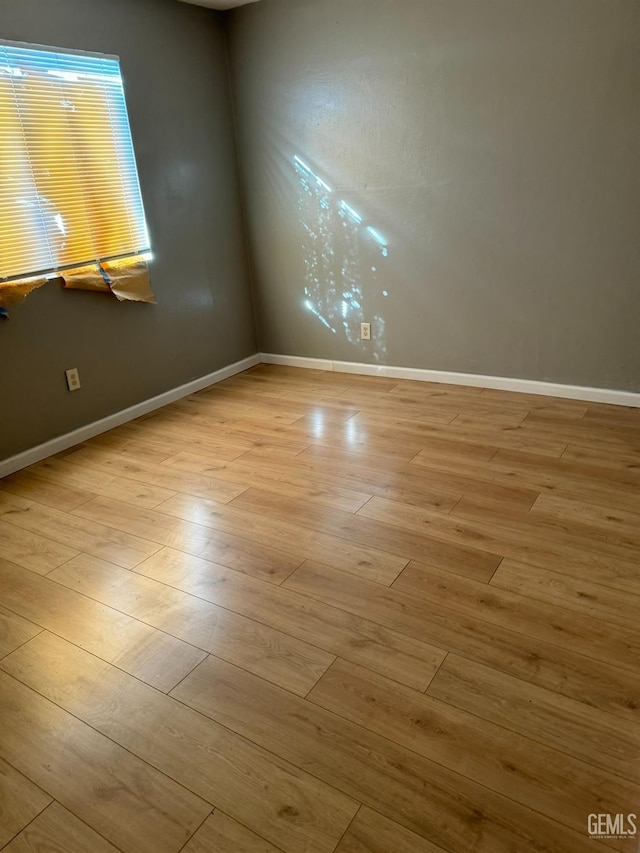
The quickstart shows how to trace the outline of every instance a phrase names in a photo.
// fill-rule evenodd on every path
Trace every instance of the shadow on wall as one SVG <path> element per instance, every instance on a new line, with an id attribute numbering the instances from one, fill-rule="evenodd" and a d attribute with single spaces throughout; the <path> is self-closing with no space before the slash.
<path id="1" fill-rule="evenodd" d="M 374 309 L 390 292 L 382 287 L 386 277 L 385 266 L 389 253 L 387 240 L 347 201 L 338 197 L 333 188 L 296 154 L 292 160 L 299 184 L 298 210 L 304 233 L 303 245 L 305 268 L 304 306 L 334 335 L 343 335 L 348 342 L 374 361 L 385 363 L 387 354 L 384 318 Z M 371 323 L 372 341 L 361 342 L 360 327 L 361 322 Z"/>

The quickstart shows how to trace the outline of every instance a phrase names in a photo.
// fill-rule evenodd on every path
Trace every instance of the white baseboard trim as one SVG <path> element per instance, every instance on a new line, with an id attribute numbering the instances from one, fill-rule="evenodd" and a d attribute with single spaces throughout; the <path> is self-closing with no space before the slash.
<path id="1" fill-rule="evenodd" d="M 4 477 L 62 451 L 168 404 L 231 377 L 260 363 L 262 359 L 258 353 L 211 373 L 84 426 L 6 459 L 0 462 L 0 478 Z"/>
<path id="2" fill-rule="evenodd" d="M 185 384 L 15 455 L 0 461 L 0 478 L 15 472 L 89 439 L 257 365 L 263 363 L 348 373 L 458 385 L 472 386 L 554 397 L 640 408 L 640 393 L 617 390 L 560 384 L 540 381 L 423 369 L 371 364 L 265 353 L 256 354 Z"/>
<path id="3" fill-rule="evenodd" d="M 433 370 L 341 361 L 262 353 L 260 358 L 263 363 L 284 365 L 366 375 L 381 376 L 396 379 L 407 379 L 457 385 L 463 385 L 579 400 L 587 402 L 598 402 L 630 407 L 640 407 L 640 393 L 619 390 L 560 384 L 542 381 Z"/>
<path id="4" fill-rule="evenodd" d="M 329 371 L 338 370 L 333 366 L 339 363 L 327 359 L 313 358 L 261 353 L 261 362 L 270 364 L 281 365 Z M 370 365 L 356 365 L 354 362 L 354 366 L 371 367 Z M 362 371 L 353 371 L 357 373 Z"/>

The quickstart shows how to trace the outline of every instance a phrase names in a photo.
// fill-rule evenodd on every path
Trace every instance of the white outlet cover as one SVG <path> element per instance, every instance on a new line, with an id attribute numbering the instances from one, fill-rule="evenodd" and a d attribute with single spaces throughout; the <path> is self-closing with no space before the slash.
<path id="1" fill-rule="evenodd" d="M 79 390 L 81 386 L 79 378 L 79 373 L 77 368 L 65 370 L 65 373 L 67 382 L 68 390 L 71 391 Z"/>

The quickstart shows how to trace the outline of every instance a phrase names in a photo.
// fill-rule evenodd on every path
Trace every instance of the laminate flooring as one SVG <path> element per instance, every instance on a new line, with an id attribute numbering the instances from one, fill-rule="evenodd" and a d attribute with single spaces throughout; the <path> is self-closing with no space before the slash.
<path id="1" fill-rule="evenodd" d="M 0 849 L 10 853 L 546 853 L 640 851 L 640 836 L 589 838 L 589 815 L 640 813 L 640 410 L 482 389 L 262 365 L 5 478 L 0 485 Z"/>

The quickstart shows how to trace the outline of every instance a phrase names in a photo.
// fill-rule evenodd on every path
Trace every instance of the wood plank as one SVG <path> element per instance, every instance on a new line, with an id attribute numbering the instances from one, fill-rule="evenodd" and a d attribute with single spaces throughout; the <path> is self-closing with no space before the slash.
<path id="1" fill-rule="evenodd" d="M 142 439 L 134 440 L 119 435 L 112 430 L 94 437 L 78 445 L 75 449 L 79 449 L 85 447 L 106 449 L 112 452 L 139 460 L 144 460 L 159 463 L 175 454 L 175 444 L 164 442 L 159 445 L 155 442 L 150 440 L 146 442 Z"/>
<path id="2" fill-rule="evenodd" d="M 337 413 L 342 411 L 351 416 L 359 407 L 351 407 L 346 399 L 340 395 L 346 392 L 341 390 L 340 394 L 333 393 L 331 389 L 325 387 L 308 384 L 308 385 L 289 388 L 280 395 L 283 402 L 287 404 L 293 402 L 297 404 L 313 404 L 327 408 L 331 408 Z"/>
<path id="3" fill-rule="evenodd" d="M 335 406 L 318 404 L 312 399 L 310 399 L 304 403 L 299 403 L 301 414 L 300 418 L 295 421 L 295 425 L 313 429 L 315 434 L 325 434 L 337 429 L 344 430 L 347 421 L 359 413 L 356 409 L 349 410 L 343 407 L 337 408 Z"/>
<path id="4" fill-rule="evenodd" d="M 469 386 L 447 385 L 441 383 L 404 380 L 398 382 L 395 387 L 386 392 L 386 396 L 397 401 L 397 408 L 401 411 L 410 411 L 410 406 L 421 406 L 438 411 L 442 410 L 452 410 L 456 412 L 466 406 L 474 407 L 481 404 L 481 389 Z M 367 399 L 363 394 L 358 395 L 362 405 L 362 410 L 367 413 L 370 404 L 383 399 L 383 395 L 375 392 L 372 388 Z"/>
<path id="5" fill-rule="evenodd" d="M 359 615 L 447 650 L 590 705 L 637 722 L 640 718 L 640 676 L 636 673 L 600 662 L 522 634 L 487 623 L 447 608 L 430 605 L 400 591 L 365 582 L 330 568 L 307 562 L 284 583 L 286 587 Z"/>
<path id="6" fill-rule="evenodd" d="M 181 440 L 176 436 L 167 436 L 163 438 L 157 433 L 145 432 L 143 423 L 139 421 L 136 430 L 131 430 L 132 422 L 86 441 L 82 445 L 83 447 L 100 448 L 122 455 L 130 457 L 136 461 L 142 460 L 154 463 L 160 463 L 175 454 L 177 445 Z M 247 450 L 234 444 L 233 447 L 218 448 L 221 458 L 236 458 Z M 201 448 L 199 452 L 204 452 Z"/>
<path id="7" fill-rule="evenodd" d="M 125 477 L 114 474 L 96 467 L 81 467 L 71 464 L 79 453 L 81 455 L 101 452 L 96 449 L 83 448 L 68 454 L 62 459 L 47 459 L 28 470 L 43 479 L 93 490 L 89 499 L 98 495 L 115 498 L 141 507 L 152 508 L 175 494 L 174 490 L 143 482 L 133 482 Z"/>
<path id="8" fill-rule="evenodd" d="M 498 406 L 511 404 L 514 400 L 533 409 L 537 406 L 547 407 L 553 403 L 557 403 L 555 399 L 551 402 L 547 396 L 523 392 L 515 392 L 498 389 L 483 388 L 481 396 L 483 400 L 490 402 Z M 585 406 L 585 401 L 569 399 L 570 398 L 558 398 L 557 402 L 561 404 L 565 409 L 574 408 L 582 413 Z"/>
<path id="9" fill-rule="evenodd" d="M 348 389 L 342 389 L 338 394 L 331 388 L 324 386 L 304 383 L 304 385 L 292 386 L 283 391 L 279 396 L 284 404 L 289 405 L 293 403 L 298 405 L 313 405 L 320 406 L 325 409 L 331 409 L 336 415 L 340 412 L 344 412 L 348 420 L 360 407 L 350 405 L 348 401 L 342 395 L 348 395 Z"/>
<path id="10" fill-rule="evenodd" d="M 127 425 L 127 435 L 132 438 L 149 437 L 160 447 L 172 441 L 174 450 L 186 445 L 201 454 L 223 459 L 233 459 L 256 446 L 263 444 L 269 444 L 282 447 L 292 452 L 299 452 L 306 447 L 309 442 L 305 440 L 303 435 L 280 424 L 264 423 L 256 435 L 255 423 L 248 423 L 243 427 L 239 427 L 235 424 L 221 428 L 213 434 L 210 427 L 185 423 L 184 419 L 172 422 L 167 419 L 156 425 L 152 423 L 134 423 Z"/>
<path id="11" fill-rule="evenodd" d="M 150 630 L 140 631 L 136 640 L 128 642 L 126 647 L 114 656 L 109 662 L 128 673 L 161 691 L 168 692 L 207 655 L 204 651 L 180 639 L 158 630 L 151 628 Z M 145 630 L 149 626 L 144 625 Z"/>
<path id="12" fill-rule="evenodd" d="M 51 801 L 51 797 L 0 757 L 0 847 L 3 847 L 41 812 Z"/>
<path id="13" fill-rule="evenodd" d="M 5 848 L 4 853 L 119 853 L 115 847 L 58 803 L 54 802 L 39 815 Z"/>
<path id="14" fill-rule="evenodd" d="M 126 568 L 131 568 L 161 548 L 161 545 L 127 533 L 111 529 L 100 523 L 83 519 L 21 498 L 0 494 L 0 519 L 18 528 L 47 537 L 65 546 L 74 548 L 96 557 L 111 561 Z M 124 504 L 130 511 L 134 509 L 130 505 Z M 71 556 L 67 550 L 67 559 Z"/>
<path id="15" fill-rule="evenodd" d="M 37 635 L 43 628 L 6 609 L 4 606 L 0 605 L 0 659 L 30 639 Z"/>
<path id="16" fill-rule="evenodd" d="M 233 425 L 226 428 L 224 432 L 225 438 L 229 441 L 240 441 L 251 446 L 242 455 L 242 459 L 249 453 L 268 448 L 273 451 L 277 450 L 281 454 L 285 456 L 295 456 L 307 447 L 309 443 L 300 433 L 285 433 L 274 426 L 268 427 L 256 420 L 247 420 L 236 421 Z M 198 453 L 204 456 L 220 457 L 201 448 L 192 448 Z"/>
<path id="17" fill-rule="evenodd" d="M 528 399 L 525 403 L 529 413 L 537 416 L 580 422 L 585 416 L 588 410 L 588 402 L 579 400 L 566 398 L 552 398 L 543 395 L 534 402 Z M 521 405 L 518 401 L 519 397 L 523 395 L 519 392 L 505 394 L 497 404 L 497 408 L 501 408 L 506 405 Z M 484 392 L 479 399 L 486 405 L 488 397 Z M 607 409 L 617 409 L 616 405 L 605 404 Z M 490 406 L 496 409 L 496 401 L 491 400 Z"/>
<path id="18" fill-rule="evenodd" d="M 394 582 L 393 587 L 423 599 L 429 604 L 446 607 L 493 624 L 534 637 L 569 650 L 580 649 L 581 654 L 618 666 L 627 667 L 636 672 L 640 658 L 640 619 L 634 627 L 617 625 L 601 620 L 593 615 L 581 614 L 563 607 L 559 603 L 541 602 L 524 595 L 443 572 L 412 561 Z"/>
<path id="19" fill-rule="evenodd" d="M 524 513 L 513 514 L 505 507 L 492 506 L 463 498 L 449 517 L 424 509 L 374 497 L 356 514 L 377 523 L 419 535 L 423 533 L 439 541 L 478 548 L 477 553 L 499 554 L 524 562 L 547 566 L 559 572 L 586 577 L 590 580 L 633 592 L 640 589 L 640 578 L 636 572 L 637 562 L 632 549 L 600 542 L 596 545 L 578 537 L 557 530 L 544 537 L 541 530 L 536 530 L 536 515 Z M 428 556 L 412 555 L 413 559 L 446 569 Z M 238 499 L 244 506 L 251 495 L 250 490 Z M 489 581 L 490 576 L 475 578 Z M 494 561 L 493 568 L 497 567 L 499 561 Z M 84 511 L 82 506 L 74 512 Z"/>
<path id="20" fill-rule="evenodd" d="M 81 556 L 49 576 L 54 581 L 182 640 L 254 672 L 300 695 L 305 695 L 334 660 L 334 656 L 290 635 L 154 580 L 103 562 L 88 559 Z"/>
<path id="21" fill-rule="evenodd" d="M 638 442 L 638 427 L 640 427 L 640 419 L 637 407 L 629 407 L 613 404 L 607 404 L 587 403 L 587 409 L 582 419 L 576 423 L 576 427 L 583 427 L 588 430 L 592 430 L 596 434 L 605 434 L 609 437 L 618 432 L 620 441 L 637 446 Z"/>
<path id="22" fill-rule="evenodd" d="M 300 416 L 300 409 L 295 405 L 287 404 L 268 388 L 263 392 L 254 388 L 244 391 L 237 387 L 227 389 L 219 387 L 207 397 L 200 396 L 184 398 L 171 406 L 170 413 L 173 418 L 186 415 L 190 423 L 201 426 L 210 426 L 214 424 L 224 427 L 231 426 L 235 423 L 246 418 L 253 418 L 264 423 L 281 423 L 287 425 L 294 423 Z M 256 404 L 256 394 L 260 394 L 260 401 Z M 165 414 L 166 410 L 161 410 L 161 414 Z"/>
<path id="23" fill-rule="evenodd" d="M 499 409 L 494 406 L 478 405 L 479 396 L 474 401 L 465 396 L 451 396 L 445 397 L 433 395 L 428 400 L 428 416 L 424 421 L 421 416 L 406 417 L 411 413 L 411 409 L 405 411 L 403 407 L 394 413 L 370 412 L 365 409 L 356 416 L 360 422 L 382 427 L 391 427 L 409 432 L 418 431 L 421 435 L 440 437 L 446 440 L 450 438 L 457 443 L 459 439 L 452 428 L 463 418 L 473 417 L 484 428 L 491 427 L 521 425 L 528 411 L 522 408 Z M 481 443 L 472 438 L 462 441 L 481 447 Z M 492 458 L 484 453 L 480 453 L 478 458 Z M 436 420 L 436 430 L 432 430 Z M 405 394 L 402 399 L 408 399 Z"/>
<path id="24" fill-rule="evenodd" d="M 211 806 L 184 788 L 5 672 L 0 672 L 0 753 L 21 772 L 125 853 L 177 853 L 210 811 Z M 2 661 L 3 670 L 10 666 L 11 656 Z"/>
<path id="25" fill-rule="evenodd" d="M 405 462 L 411 460 L 420 450 L 425 441 L 417 436 L 393 435 L 391 430 L 387 436 L 381 432 L 377 436 L 370 428 L 361 428 L 351 417 L 340 429 L 334 428 L 329 435 L 319 434 L 315 427 L 305 429 L 303 424 L 289 426 L 274 424 L 263 425 L 259 429 L 255 422 L 247 421 L 240 421 L 225 429 L 225 434 L 232 440 L 250 441 L 257 435 L 261 440 L 269 443 L 274 442 L 295 446 L 301 451 L 312 444 L 322 446 L 337 447 L 355 454 L 369 453 Z"/>
<path id="26" fill-rule="evenodd" d="M 432 425 L 426 426 L 421 430 L 416 430 L 416 435 L 411 442 L 405 442 L 400 452 L 393 452 L 393 436 L 396 430 L 392 427 L 379 438 L 368 438 L 374 427 L 360 425 L 355 416 L 347 422 L 353 425 L 353 439 L 340 442 L 330 441 L 313 441 L 313 446 L 325 446 L 332 449 L 341 450 L 356 455 L 366 454 L 378 458 L 397 461 L 404 465 L 411 460 L 432 454 L 441 458 L 451 458 L 468 461 L 488 461 L 497 453 L 498 447 L 456 439 L 446 428 Z M 307 448 L 301 455 L 313 455 L 313 448 Z"/>
<path id="27" fill-rule="evenodd" d="M 397 823 L 364 806 L 359 811 L 345 835 L 336 849 L 335 853 L 444 853 L 442 848 L 406 829 Z"/>
<path id="28" fill-rule="evenodd" d="M 221 559 L 209 549 L 195 547 L 190 538 L 184 541 L 184 530 L 189 534 L 195 529 L 202 536 L 202 531 L 214 541 L 228 535 L 227 531 L 241 531 L 247 548 L 278 555 L 278 583 L 306 559 L 319 555 L 331 565 L 382 583 L 391 583 L 406 564 L 407 559 L 387 551 L 355 544 L 342 538 L 317 532 L 286 520 L 267 517 L 261 512 L 245 511 L 234 504 L 225 505 L 185 495 L 178 495 L 160 506 L 152 517 L 124 512 L 123 506 L 103 502 L 92 501 L 80 509 L 85 517 L 101 517 L 122 529 L 154 530 L 156 537 L 164 536 L 164 544 L 237 569 L 228 558 Z M 325 507 L 319 512 L 323 515 L 332 511 Z M 311 505 L 312 511 L 318 513 L 318 507 Z M 276 549 L 286 549 L 286 554 Z M 165 533 L 158 532 L 159 526 Z"/>
<path id="29" fill-rule="evenodd" d="M 427 694 L 511 730 L 517 732 L 606 771 L 615 773 L 635 783 L 640 782 L 640 729 L 637 724 L 602 712 L 597 709 L 471 661 L 450 653 L 427 690 Z"/>
<path id="30" fill-rule="evenodd" d="M 300 452 L 300 448 L 294 448 L 262 442 L 257 442 L 251 450 L 247 451 L 237 458 L 243 461 L 253 462 L 264 459 L 277 460 L 289 460 L 297 458 Z M 208 456 L 213 462 L 218 461 L 212 456 Z M 198 451 L 198 455 L 205 455 Z"/>
<path id="31" fill-rule="evenodd" d="M 450 474 L 455 473 L 484 480 L 495 485 L 524 487 L 542 492 L 548 492 L 572 499 L 579 495 L 581 501 L 603 505 L 612 504 L 632 512 L 637 511 L 637 487 L 627 473 L 576 463 L 562 459 L 552 459 L 538 455 L 500 449 L 489 463 L 466 463 L 451 457 L 447 459 L 434 456 L 421 460 L 418 456 L 408 464 L 419 469 L 426 467 L 443 471 Z"/>
<path id="32" fill-rule="evenodd" d="M 235 490 L 234 498 L 248 487 L 265 487 L 274 492 L 355 513 L 372 495 L 365 492 L 315 482 L 309 483 L 304 479 L 292 476 L 283 465 L 279 470 L 268 472 L 256 465 L 243 462 L 244 456 L 232 462 L 216 461 L 187 452 L 183 452 L 165 461 L 162 465 L 183 471 L 195 473 L 242 486 L 242 488 Z M 208 496 L 191 491 L 190 494 L 202 497 Z"/>
<path id="33" fill-rule="evenodd" d="M 160 499 L 145 504 L 130 500 L 126 492 L 122 494 L 101 492 L 101 495 L 152 509 L 179 492 L 183 492 L 222 502 L 227 502 L 240 494 L 247 487 L 240 484 L 220 481 L 209 476 L 181 471 L 155 463 L 132 460 L 126 457 L 100 449 L 84 448 L 66 457 L 70 466 L 81 472 L 83 476 L 109 479 L 115 472 L 118 476 L 112 478 L 120 482 L 129 483 L 130 490 L 147 491 Z"/>
<path id="34" fill-rule="evenodd" d="M 459 436 L 467 440 L 474 438 L 508 450 L 519 450 L 533 454 L 556 458 L 561 457 L 567 445 L 566 430 L 575 428 L 576 420 L 563 420 L 559 426 L 557 419 L 553 419 L 554 428 L 547 430 L 536 429 L 528 418 L 519 422 L 509 422 L 509 416 L 497 409 L 479 415 L 472 412 L 461 412 L 449 426 L 448 431 L 450 436 Z"/>
<path id="35" fill-rule="evenodd" d="M 204 823 L 184 848 L 182 853 L 226 853 L 280 853 L 281 850 L 217 809 Z"/>
<path id="36" fill-rule="evenodd" d="M 320 778 L 414 832 L 449 850 L 474 850 L 478 853 L 502 853 L 526 848 L 529 839 L 535 837 L 540 850 L 586 850 L 588 841 L 582 833 L 577 833 L 415 753 L 224 662 L 211 657 L 172 692 L 180 700 L 304 769 L 310 769 Z"/>
<path id="37" fill-rule="evenodd" d="M 250 449 L 254 445 L 250 440 L 229 437 L 219 431 L 213 436 L 210 429 L 191 427 L 187 423 L 177 424 L 173 422 L 160 421 L 155 423 L 150 419 L 143 421 L 134 421 L 119 427 L 113 431 L 114 437 L 122 440 L 149 443 L 155 449 L 163 452 L 170 450 L 165 456 L 175 455 L 176 449 L 186 445 L 203 453 L 213 455 L 217 458 L 233 459 Z"/>
<path id="38" fill-rule="evenodd" d="M 272 378 L 282 383 L 283 378 L 291 377 L 298 379 L 304 378 L 305 382 L 309 381 L 329 379 L 327 380 L 336 379 L 334 372 L 319 368 L 306 368 L 302 369 L 287 365 L 276 365 L 265 363 L 261 363 L 231 378 L 233 379 L 262 380 L 268 379 L 270 382 Z M 224 385 L 230 384 L 232 380 L 225 380 Z M 212 386 L 209 390 L 210 391 L 217 386 Z M 367 377 L 357 377 L 360 378 L 369 378 Z"/>
<path id="39" fill-rule="evenodd" d="M 639 448 L 638 431 L 627 424 L 612 419 L 592 420 L 586 417 L 578 421 L 565 420 L 561 422 L 547 414 L 531 412 L 521 426 L 528 432 L 541 436 L 561 438 L 567 445 L 561 457 L 589 462 L 591 458 L 595 465 L 608 451 L 612 457 L 612 467 L 623 467 L 615 464 L 618 457 L 629 457 L 629 462 L 637 461 L 637 452 Z M 576 456 L 570 448 L 583 448 L 586 452 L 584 457 Z"/>
<path id="40" fill-rule="evenodd" d="M 385 628 L 360 617 L 299 595 L 295 592 L 268 584 L 182 552 L 164 549 L 136 568 L 136 572 L 205 599 L 242 615 L 256 620 L 327 651 L 386 675 L 404 684 L 424 690 L 444 658 L 444 651 Z"/>
<path id="41" fill-rule="evenodd" d="M 636 407 L 615 405 L 591 402 L 587 404 L 587 412 L 585 416 L 587 420 L 593 419 L 616 423 L 618 422 L 634 426 L 640 426 L 640 410 Z"/>
<path id="42" fill-rule="evenodd" d="M 505 424 L 504 416 L 498 412 L 495 416 L 480 417 L 471 415 L 460 414 L 443 429 L 443 440 L 453 443 L 486 446 L 489 452 L 493 448 L 493 455 L 482 457 L 490 460 L 498 449 L 517 450 L 546 458 L 560 458 L 566 446 L 566 442 L 555 435 L 550 436 L 537 434 L 532 430 L 527 431 L 525 425 L 508 418 Z M 420 463 L 431 455 L 432 441 L 428 440 L 416 459 Z M 436 442 L 433 448 L 438 451 L 440 442 Z"/>
<path id="43" fill-rule="evenodd" d="M 323 708 L 423 756 L 580 832 L 584 830 L 584 816 L 599 809 L 604 812 L 631 811 L 640 798 L 640 785 L 625 781 L 607 771 L 596 769 L 591 765 L 433 698 L 396 684 L 363 668 L 337 660 L 309 694 L 308 699 Z"/>
<path id="44" fill-rule="evenodd" d="M 632 593 L 640 594 L 640 577 L 637 571 L 640 540 L 636 534 L 617 534 L 613 531 L 573 521 L 567 524 L 551 515 L 545 516 L 538 513 L 523 513 L 519 511 L 482 505 L 477 501 L 463 498 L 452 513 L 451 518 L 461 518 L 465 532 L 491 529 L 503 543 L 501 549 L 504 556 L 528 562 Z"/>
<path id="45" fill-rule="evenodd" d="M 357 803 L 307 773 L 115 668 L 47 633 L 2 661 L 2 666 L 43 695 L 94 727 L 96 738 L 109 737 L 115 750 L 123 748 L 151 764 L 168 777 L 187 787 L 200 797 L 289 853 L 330 853 L 357 810 Z M 149 831 L 139 828 L 141 839 L 153 834 L 154 827 L 150 825 L 153 814 L 142 809 L 139 819 L 149 825 Z M 66 741 L 77 744 L 74 731 Z"/>
<path id="46" fill-rule="evenodd" d="M 206 423 L 213 428 L 232 423 L 236 418 L 229 414 L 229 406 L 220 404 L 219 396 L 222 390 L 220 383 L 217 388 L 209 390 L 215 390 L 216 396 L 208 399 L 198 392 L 176 401 L 137 420 L 140 423 L 149 418 L 153 417 L 155 423 L 161 423 L 165 417 L 173 418 L 177 415 L 199 418 L 206 416 Z"/>
<path id="47" fill-rule="evenodd" d="M 325 406 L 330 406 L 334 401 L 340 400 L 340 394 L 347 390 L 346 386 L 335 386 L 322 383 L 305 381 L 301 382 L 283 383 L 279 381 L 275 383 L 270 380 L 268 384 L 253 382 L 249 383 L 238 380 L 235 384 L 231 383 L 223 390 L 227 393 L 240 394 L 244 400 L 255 407 L 256 401 L 270 400 L 274 398 L 278 399 L 280 405 L 291 406 L 308 405 L 312 402 Z M 261 413 L 265 414 L 271 407 L 261 408 Z M 209 394 L 208 399 L 212 399 L 215 395 Z"/>
<path id="48" fill-rule="evenodd" d="M 19 528 L 0 520 L 0 557 L 11 561 L 32 571 L 43 575 L 56 568 L 78 554 L 78 550 L 59 543 L 33 532 Z"/>
<path id="49" fill-rule="evenodd" d="M 493 478 L 531 485 L 540 490 L 571 497 L 579 496 L 582 501 L 595 503 L 600 505 L 609 503 L 631 511 L 637 511 L 638 478 L 637 474 L 563 459 L 557 460 L 544 459 L 520 452 L 500 450 L 492 460 L 489 466 Z"/>
<path id="50" fill-rule="evenodd" d="M 487 525 L 509 530 L 522 536 L 531 535 L 582 549 L 597 547 L 600 552 L 615 555 L 623 559 L 635 561 L 637 552 L 640 548 L 640 531 L 636 529 L 617 529 L 613 526 L 605 528 L 600 524 L 574 518 L 569 523 L 554 512 L 526 512 L 508 507 L 500 507 L 484 504 L 479 499 L 462 497 L 450 515 L 469 519 L 485 521 Z M 640 480 L 638 493 L 640 497 Z"/>
<path id="51" fill-rule="evenodd" d="M 153 628 L 127 615 L 63 587 L 49 578 L 42 578 L 0 559 L 0 586 L 3 590 L 3 600 L 6 607 L 34 623 L 101 657 L 159 689 L 169 690 L 206 656 L 205 652 Z"/>
<path id="52" fill-rule="evenodd" d="M 239 460 L 246 464 L 249 460 L 254 464 L 270 471 L 286 470 L 294 475 L 318 482 L 339 484 L 351 488 L 359 488 L 376 495 L 413 504 L 440 508 L 443 498 L 452 497 L 459 499 L 463 494 L 512 505 L 526 510 L 530 508 L 539 493 L 535 490 L 493 484 L 489 481 L 467 477 L 462 474 L 394 462 L 388 463 L 378 457 L 358 455 L 323 447 L 312 446 L 296 458 L 287 460 L 258 457 L 254 450 L 246 454 Z"/>
<path id="53" fill-rule="evenodd" d="M 288 499 L 262 490 L 249 489 L 231 503 L 231 507 L 245 510 L 281 520 L 286 518 L 302 527 L 352 542 L 367 543 L 374 547 L 384 548 L 408 559 L 417 559 L 435 566 L 484 581 L 489 580 L 502 558 L 498 554 L 459 545 L 409 530 L 405 530 L 371 519 L 368 513 L 368 506 L 381 500 L 374 497 L 356 515 L 326 508 L 321 512 L 307 503 Z M 169 500 L 163 507 L 181 506 L 178 498 Z M 444 514 L 434 512 L 432 516 L 447 519 Z M 445 529 L 455 526 L 455 522 L 450 522 Z M 86 508 L 82 507 L 77 512 L 84 512 Z"/>
<path id="54" fill-rule="evenodd" d="M 265 426 L 272 425 L 290 425 L 300 418 L 307 403 L 293 401 L 284 399 L 284 387 L 237 381 L 233 378 L 202 393 L 198 393 L 180 401 L 180 407 L 195 420 L 201 419 L 202 423 L 209 423 L 212 416 L 220 421 L 222 427 L 232 427 L 237 421 L 252 419 Z"/>
<path id="55" fill-rule="evenodd" d="M 640 427 L 640 409 L 637 407 L 612 405 L 608 404 L 589 403 L 585 417 L 586 423 L 597 422 L 602 422 L 606 424 L 626 426 L 636 429 Z"/>
<path id="56" fill-rule="evenodd" d="M 367 459 L 371 465 L 378 467 L 397 468 L 403 468 L 409 464 L 410 460 L 407 453 L 401 454 L 385 453 L 382 447 L 365 449 L 364 442 L 358 450 L 347 446 L 339 446 L 330 442 L 323 443 L 309 443 L 307 447 L 298 453 L 295 458 L 301 461 L 307 462 L 317 457 L 323 457 L 327 454 L 340 456 L 349 463 L 366 465 Z M 242 458 L 251 460 L 255 452 L 249 450 Z"/>
<path id="57" fill-rule="evenodd" d="M 576 521 L 581 525 L 585 524 L 602 528 L 604 532 L 611 531 L 617 535 L 624 534 L 628 536 L 636 534 L 640 526 L 640 503 L 637 512 L 630 512 L 619 508 L 613 504 L 599 506 L 593 503 L 586 503 L 581 501 L 578 493 L 574 499 L 558 496 L 551 493 L 545 493 L 538 496 L 531 508 L 531 512 L 545 516 L 554 516 L 566 522 Z"/>
<path id="58" fill-rule="evenodd" d="M 27 468 L 0 480 L 0 491 L 13 495 L 35 501 L 51 507 L 65 511 L 69 511 L 94 497 L 96 493 L 87 489 L 65 484 L 61 481 L 52 482 L 45 477 L 41 476 L 37 469 Z"/>
<path id="59" fill-rule="evenodd" d="M 568 422 L 575 424 L 580 423 L 587 411 L 587 404 L 581 401 L 558 398 L 540 397 L 535 401 L 528 399 L 518 392 L 509 392 L 502 397 L 499 402 L 490 398 L 485 394 L 483 389 L 480 394 L 472 399 L 467 399 L 462 410 L 464 414 L 469 413 L 476 417 L 483 417 L 489 420 L 496 415 L 500 415 L 516 417 L 522 415 L 521 423 L 525 423 L 530 416 L 545 418 L 556 423 L 564 424 Z"/>
<path id="60" fill-rule="evenodd" d="M 469 395 L 462 394 L 451 391 L 445 392 L 434 390 L 426 396 L 418 396 L 408 389 L 403 382 L 399 382 L 395 389 L 382 390 L 373 386 L 369 388 L 353 388 L 345 390 L 331 402 L 353 408 L 361 412 L 375 416 L 391 416 L 400 413 L 415 421 L 428 420 L 433 414 L 435 423 L 442 423 L 444 419 L 441 414 L 442 409 L 452 418 L 451 411 L 457 412 L 464 401 L 470 399 Z"/>
<path id="61" fill-rule="evenodd" d="M 558 572 L 505 558 L 492 578 L 490 585 L 521 594 L 533 599 L 596 617 L 607 622 L 637 629 L 640 610 L 640 596 L 590 582 L 582 578 L 565 575 Z"/>
<path id="62" fill-rule="evenodd" d="M 188 414 L 192 423 L 212 423 L 212 415 L 223 427 L 231 426 L 238 421 L 252 419 L 263 424 L 279 424 L 290 425 L 297 421 L 301 415 L 301 405 L 283 399 L 281 390 L 268 387 L 257 386 L 247 387 L 237 385 L 233 387 L 224 387 L 220 386 L 207 395 L 186 398 L 176 405 L 176 411 Z"/>
<path id="63" fill-rule="evenodd" d="M 288 382 L 303 382 L 307 386 L 314 383 L 324 388 L 340 388 L 341 392 L 345 388 L 373 388 L 387 392 L 392 390 L 399 384 L 397 379 L 379 376 L 371 376 L 343 371 L 323 370 L 276 365 L 261 364 L 249 372 L 240 374 L 235 378 L 242 379 L 261 379 L 272 383 L 274 380 L 279 383 Z"/>
<path id="64" fill-rule="evenodd" d="M 371 458 L 366 456 L 359 464 L 352 461 L 356 455 L 338 452 L 338 462 L 327 462 L 302 455 L 287 459 L 256 455 L 253 450 L 229 465 L 232 470 L 242 466 L 249 466 L 259 474 L 265 487 L 271 491 L 285 493 L 283 489 L 274 488 L 270 483 L 282 476 L 293 482 L 304 483 L 312 482 L 314 486 L 343 490 L 361 495 L 387 494 L 390 489 L 407 496 L 407 501 L 423 504 L 448 512 L 462 496 L 462 490 L 446 482 L 443 487 L 433 486 L 422 476 L 417 476 L 414 468 L 394 464 L 380 468 L 361 464 Z M 357 507 L 341 507 L 354 512 Z M 525 507 L 528 508 L 533 500 L 533 495 Z M 250 485 L 258 488 L 257 480 Z M 170 458 L 165 464 L 174 464 Z M 324 501 L 329 507 L 335 504 Z M 304 499 L 304 495 L 296 495 Z"/>
<path id="65" fill-rule="evenodd" d="M 95 523 L 92 519 L 101 519 L 114 536 L 134 536 L 158 543 L 153 549 L 153 554 L 164 545 L 214 561 L 233 569 L 280 584 L 304 559 L 281 549 L 288 544 L 276 536 L 269 539 L 277 547 L 271 547 L 247 538 L 244 527 L 237 525 L 227 525 L 225 529 L 234 530 L 235 534 L 204 526 L 210 516 L 201 511 L 193 516 L 199 519 L 198 523 L 181 520 L 166 513 L 167 503 L 162 505 L 163 512 L 139 509 L 113 499 L 99 498 L 85 504 L 81 518 L 71 520 L 81 523 Z M 200 499 L 188 497 L 189 502 L 196 508 L 209 505 Z M 223 512 L 225 504 L 211 504 Z M 399 565 L 393 577 L 400 571 Z M 120 564 L 114 559 L 108 561 Z"/>
<path id="66" fill-rule="evenodd" d="M 442 396 L 447 397 L 452 394 L 456 396 L 463 396 L 467 399 L 476 399 L 484 390 L 481 386 L 442 383 L 433 381 L 411 380 L 398 381 L 395 388 L 390 390 L 390 393 L 397 394 L 404 396 L 415 396 L 417 399 L 430 398 L 434 395 L 438 397 Z"/>

